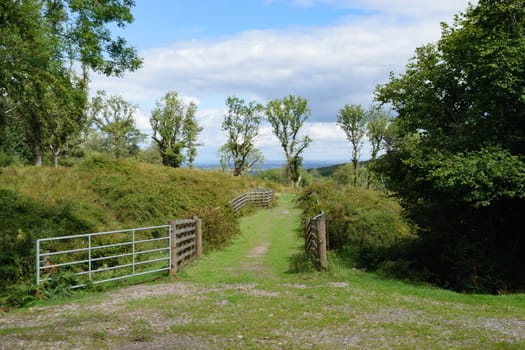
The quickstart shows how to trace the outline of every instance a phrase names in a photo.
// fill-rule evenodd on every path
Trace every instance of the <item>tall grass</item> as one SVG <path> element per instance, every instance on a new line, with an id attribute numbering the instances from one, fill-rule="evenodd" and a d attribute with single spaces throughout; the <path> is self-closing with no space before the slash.
<path id="1" fill-rule="evenodd" d="M 0 295 L 17 283 L 31 284 L 34 278 L 35 264 L 35 252 L 34 243 L 37 238 L 51 237 L 165 224 L 170 220 L 189 218 L 196 214 L 203 219 L 203 237 L 205 250 L 211 250 L 224 245 L 239 232 L 239 224 L 228 205 L 229 200 L 243 192 L 258 187 L 265 187 L 265 182 L 248 177 L 232 177 L 222 172 L 193 169 L 176 169 L 129 160 L 117 160 L 105 157 L 95 157 L 71 168 L 58 168 L 16 167 L 0 169 L 0 240 Z M 18 304 L 20 300 L 12 300 L 11 304 Z"/>

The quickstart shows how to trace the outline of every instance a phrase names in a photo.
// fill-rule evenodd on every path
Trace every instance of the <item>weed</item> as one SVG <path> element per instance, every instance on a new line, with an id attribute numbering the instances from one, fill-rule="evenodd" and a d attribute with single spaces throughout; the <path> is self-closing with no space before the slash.
<path id="1" fill-rule="evenodd" d="M 135 320 L 130 324 L 129 334 L 130 332 L 130 340 L 134 342 L 150 342 L 153 338 L 154 332 L 150 324 L 146 320 L 141 319 Z"/>

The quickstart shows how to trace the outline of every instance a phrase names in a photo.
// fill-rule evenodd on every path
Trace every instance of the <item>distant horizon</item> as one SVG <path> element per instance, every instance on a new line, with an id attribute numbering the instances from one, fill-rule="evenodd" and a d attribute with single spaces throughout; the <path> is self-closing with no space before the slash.
<path id="1" fill-rule="evenodd" d="M 304 159 L 350 159 L 351 149 L 345 133 L 337 124 L 338 111 L 347 104 L 359 104 L 366 108 L 373 103 L 376 87 L 388 82 L 390 73 L 401 74 L 418 46 L 438 41 L 442 33 L 440 23 L 452 23 L 455 15 L 478 0 L 446 0 L 430 2 L 409 0 L 387 1 L 307 0 L 286 0 L 224 1 L 211 0 L 191 1 L 176 0 L 166 1 L 137 0 L 132 10 L 135 21 L 125 28 L 111 27 L 112 34 L 121 36 L 134 46 L 144 61 L 141 69 L 118 78 L 95 73 L 91 74 L 90 92 L 92 96 L 100 89 L 111 95 L 116 94 L 138 107 L 134 115 L 137 129 L 150 137 L 153 133 L 149 117 L 157 102 L 169 91 L 176 91 L 185 103 L 194 102 L 197 106 L 195 117 L 202 130 L 198 136 L 200 158 L 205 162 L 214 162 L 215 156 L 228 139 L 221 126 L 228 111 L 225 101 L 230 95 L 265 105 L 270 101 L 290 95 L 299 96 L 307 100 L 310 112 L 298 136 L 308 136 L 313 140 L 304 153 Z M 266 158 L 283 157 L 279 140 L 274 136 L 270 123 L 262 120 L 255 146 Z M 365 141 L 362 154 L 370 154 L 369 141 Z"/>
<path id="2" fill-rule="evenodd" d="M 349 160 L 303 160 L 303 168 L 316 168 L 330 166 L 334 165 L 345 164 L 349 162 Z M 286 160 L 281 160 L 276 159 L 272 160 L 265 160 L 260 168 L 264 169 L 280 168 L 286 165 Z M 194 162 L 194 167 L 199 168 L 203 168 L 207 169 L 211 168 L 220 167 L 220 160 L 213 160 L 207 161 L 203 160 L 201 161 Z"/>

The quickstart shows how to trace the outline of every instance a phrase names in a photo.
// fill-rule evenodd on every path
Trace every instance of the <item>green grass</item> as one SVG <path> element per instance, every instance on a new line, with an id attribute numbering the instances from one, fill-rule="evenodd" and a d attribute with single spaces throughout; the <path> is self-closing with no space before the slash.
<path id="1" fill-rule="evenodd" d="M 96 157 L 70 168 L 22 167 L 0 168 L 0 263 L 0 307 L 10 307 L 23 305 L 34 299 L 34 290 L 31 286 L 35 272 L 35 240 L 42 238 L 161 225 L 167 224 L 169 220 L 186 219 L 197 215 L 204 220 L 203 247 L 205 251 L 221 248 L 239 233 L 238 223 L 228 204 L 230 200 L 242 193 L 257 188 L 266 187 L 266 183 L 251 177 L 234 177 L 219 171 L 207 171 L 196 169 L 178 169 L 142 163 L 128 159 L 119 160 L 102 157 Z M 68 249 L 80 248 L 80 241 L 69 241 Z M 103 240 L 114 240 L 116 236 L 104 236 Z M 64 268 L 57 272 L 68 272 Z M 57 247 L 42 248 L 52 250 Z M 27 289 L 26 295 L 20 292 Z"/>
<path id="2" fill-rule="evenodd" d="M 293 196 L 284 195 L 276 208 L 258 211 L 240 220 L 242 233 L 227 249 L 209 253 L 175 276 L 154 284 L 144 285 L 88 296 L 65 303 L 20 310 L 0 316 L 0 348 L 76 348 L 151 348 L 274 349 L 517 349 L 525 347 L 525 295 L 496 296 L 460 294 L 431 287 L 384 279 L 377 275 L 349 268 L 330 257 L 330 271 L 326 273 L 305 271 L 291 273 L 291 265 L 302 253 L 300 211 L 294 207 Z"/>

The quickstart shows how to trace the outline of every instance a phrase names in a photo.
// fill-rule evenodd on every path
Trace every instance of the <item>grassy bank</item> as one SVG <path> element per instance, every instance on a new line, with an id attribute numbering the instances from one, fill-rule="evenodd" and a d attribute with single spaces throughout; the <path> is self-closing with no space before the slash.
<path id="1" fill-rule="evenodd" d="M 96 348 L 157 349 L 187 348 L 206 349 L 448 349 L 519 349 L 525 347 L 525 299 L 524 295 L 502 296 L 465 295 L 430 287 L 383 279 L 374 274 L 350 268 L 331 255 L 329 272 L 324 274 L 309 271 L 291 272 L 302 251 L 302 241 L 297 233 L 302 227 L 299 210 L 295 208 L 291 197 L 283 196 L 278 207 L 259 211 L 241 220 L 242 233 L 226 250 L 212 252 L 174 277 L 159 284 L 137 286 L 86 297 L 65 303 L 19 310 L 0 316 L 0 347 L 38 349 Z"/>
<path id="2" fill-rule="evenodd" d="M 249 177 L 232 177 L 222 172 L 193 169 L 176 169 L 126 160 L 117 160 L 103 157 L 90 159 L 76 167 L 55 169 L 42 167 L 0 168 L 0 220 L 2 224 L 0 228 L 0 306 L 16 306 L 32 301 L 37 293 L 34 283 L 35 269 L 35 240 L 43 238 L 166 224 L 169 220 L 190 218 L 196 214 L 204 220 L 204 248 L 205 252 L 225 246 L 239 231 L 238 221 L 227 205 L 229 200 L 242 193 L 258 187 L 266 187 L 265 183 Z"/>

